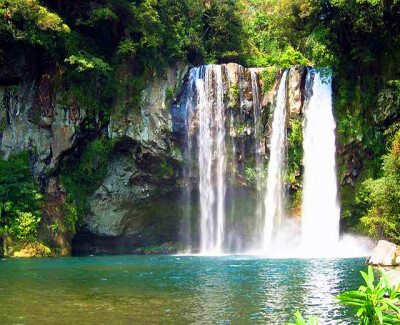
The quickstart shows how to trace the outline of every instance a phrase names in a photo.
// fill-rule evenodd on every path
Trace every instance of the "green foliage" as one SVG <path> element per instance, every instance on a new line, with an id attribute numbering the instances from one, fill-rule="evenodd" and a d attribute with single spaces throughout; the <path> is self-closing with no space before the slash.
<path id="1" fill-rule="evenodd" d="M 370 68 L 378 62 L 395 62 L 400 44 L 400 40 L 397 36 L 400 2 L 391 0 L 379 1 L 365 1 L 353 0 L 345 1 L 305 0 L 241 0 L 239 6 L 243 23 L 243 31 L 246 36 L 246 62 L 250 65 L 264 66 L 273 65 L 280 67 L 286 67 L 291 64 L 306 64 L 322 67 L 331 66 L 339 69 L 346 69 L 350 70 L 354 67 Z M 395 64 L 390 64 L 390 71 L 396 71 Z M 379 68 L 386 73 L 389 71 L 382 66 Z"/>
<path id="2" fill-rule="evenodd" d="M 288 180 L 292 185 L 297 186 L 299 185 L 300 181 L 298 178 L 300 174 L 301 163 L 303 156 L 303 145 L 302 120 L 295 117 L 290 120 L 291 127 L 290 131 L 287 136 L 288 146 L 288 171 L 289 175 L 288 176 Z"/>
<path id="3" fill-rule="evenodd" d="M 86 110 L 89 114 L 88 115 L 92 118 L 96 112 L 99 112 L 100 104 L 99 100 L 97 96 L 93 96 L 93 94 L 90 88 L 85 88 L 77 84 L 73 84 L 68 90 L 63 93 L 63 99 L 62 103 L 69 108 L 77 108 L 81 107 Z M 79 102 L 79 107 L 78 105 Z"/>
<path id="4" fill-rule="evenodd" d="M 357 202 L 364 210 L 364 214 L 361 220 L 362 224 L 366 227 L 371 235 L 377 238 L 386 238 L 396 242 L 400 242 L 400 233 L 398 229 L 398 225 L 400 221 L 400 131 L 397 131 L 392 142 L 390 153 L 383 158 L 383 166 L 382 164 L 383 173 L 382 177 L 374 180 L 370 178 L 363 182 L 362 187 L 357 197 Z"/>
<path id="5" fill-rule="evenodd" d="M 55 235 L 55 233 L 56 235 L 58 231 L 60 226 L 59 224 L 59 220 L 57 218 L 54 223 L 51 226 L 52 233 Z"/>
<path id="6" fill-rule="evenodd" d="M 77 24 L 86 25 L 92 26 L 98 23 L 109 20 L 114 21 L 118 19 L 118 15 L 108 7 L 96 7 L 98 8 L 94 8 L 90 15 L 90 18 L 84 21 L 83 21 L 79 19 L 77 20 Z"/>
<path id="7" fill-rule="evenodd" d="M 360 286 L 357 291 L 348 291 L 339 295 L 338 298 L 341 304 L 352 306 L 357 308 L 357 317 L 360 318 L 360 324 L 398 324 L 400 321 L 400 309 L 399 305 L 400 299 L 400 285 L 398 288 L 394 288 L 387 279 L 387 278 L 383 271 L 381 278 L 377 284 L 373 283 L 375 282 L 373 269 L 370 265 L 368 268 L 368 274 L 362 271 L 360 272 L 365 282 L 365 285 Z"/>
<path id="8" fill-rule="evenodd" d="M 304 27 L 299 16 L 300 8 L 300 1 L 283 1 L 269 0 L 265 1 L 259 0 L 243 0 L 240 7 L 243 24 L 243 29 L 247 39 L 247 43 L 246 64 L 254 66 L 274 66 L 282 68 L 287 68 L 294 64 L 307 64 L 308 60 L 299 49 L 300 49 L 302 37 L 305 37 L 306 33 L 303 33 Z"/>
<path id="9" fill-rule="evenodd" d="M 133 40 L 128 38 L 121 41 L 118 46 L 117 54 L 122 57 L 125 58 L 130 57 L 134 57 L 137 51 L 138 46 Z"/>
<path id="10" fill-rule="evenodd" d="M 267 173 L 268 171 L 263 164 L 256 165 L 258 164 L 253 160 L 247 160 L 245 163 L 245 178 L 247 185 L 247 186 L 255 188 L 258 190 L 260 190 L 265 186 L 267 178 Z"/>
<path id="11" fill-rule="evenodd" d="M 164 157 L 160 165 L 161 168 L 160 171 L 159 177 L 169 177 L 173 176 L 174 172 L 173 166 L 169 163 L 167 159 Z"/>
<path id="12" fill-rule="evenodd" d="M 256 169 L 249 166 L 245 166 L 245 178 L 248 184 L 253 185 L 253 186 L 256 185 L 257 179 L 257 173 Z"/>
<path id="13" fill-rule="evenodd" d="M 240 90 L 237 84 L 234 84 L 229 88 L 228 93 L 228 102 L 227 106 L 230 108 L 232 108 L 236 109 L 240 108 Z"/>
<path id="14" fill-rule="evenodd" d="M 203 27 L 205 31 L 205 49 L 207 53 L 207 60 L 218 59 L 224 61 L 237 61 L 239 53 L 242 49 L 243 43 L 242 22 L 238 12 L 237 1 L 233 0 L 220 0 L 216 1 L 206 1 L 204 8 L 204 19 L 205 23 Z"/>
<path id="15" fill-rule="evenodd" d="M 170 101 L 174 98 L 175 91 L 174 87 L 169 87 L 166 91 L 166 96 L 165 94 L 166 102 L 167 106 Z"/>
<path id="16" fill-rule="evenodd" d="M 29 156 L 28 152 L 22 152 L 12 156 L 7 160 L 0 160 L 0 226 L 7 234 L 18 237 L 20 239 L 27 239 L 34 238 L 37 232 L 37 228 L 41 218 L 41 212 L 39 207 L 41 203 L 42 196 L 38 191 L 31 172 Z"/>
<path id="17" fill-rule="evenodd" d="M 93 141 L 74 164 L 67 163 L 63 165 L 60 178 L 62 183 L 66 190 L 69 199 L 72 203 L 63 206 L 64 213 L 66 217 L 64 221 L 64 226 L 66 230 L 72 230 L 75 225 L 75 221 L 83 216 L 87 208 L 87 199 L 101 184 L 107 173 L 109 157 L 113 146 L 113 141 L 103 138 L 101 138 Z"/>
<path id="18" fill-rule="evenodd" d="M 61 229 L 64 233 L 65 232 L 75 233 L 76 230 L 75 227 L 78 221 L 79 217 L 76 205 L 72 202 L 63 202 L 62 211 L 62 218 L 63 216 L 62 222 Z"/>
<path id="19" fill-rule="evenodd" d="M 308 321 L 304 320 L 303 316 L 302 316 L 300 311 L 296 311 L 295 315 L 294 313 L 295 319 L 295 323 L 288 323 L 288 325 L 317 325 L 319 324 L 318 317 L 312 316 L 309 317 Z"/>
<path id="20" fill-rule="evenodd" d="M 125 116 L 127 112 L 134 116 L 140 116 L 140 110 L 141 92 L 145 86 L 145 79 L 139 75 L 139 77 L 126 75 L 124 74 L 121 78 L 118 83 L 112 82 L 112 79 L 107 85 L 107 91 L 110 95 L 115 94 L 113 106 L 114 106 L 113 117 L 119 119 Z"/>
<path id="21" fill-rule="evenodd" d="M 388 281 L 387 276 L 382 270 L 381 273 L 381 277 L 377 284 L 375 281 L 374 272 L 372 267 L 368 265 L 368 272 L 360 272 L 365 282 L 365 285 L 361 285 L 358 290 L 352 290 L 341 293 L 337 298 L 340 304 L 347 305 L 357 309 L 356 315 L 360 320 L 360 325 L 381 325 L 398 324 L 400 321 L 400 285 L 396 288 Z M 307 325 L 318 324 L 318 318 L 314 317 L 310 317 L 308 322 L 306 322 L 298 310 L 295 314 L 295 323 L 290 323 L 287 325 Z"/>
<path id="22" fill-rule="evenodd" d="M 76 66 L 76 70 L 79 72 L 82 72 L 90 70 L 97 70 L 105 74 L 110 71 L 112 70 L 109 64 L 105 62 L 101 59 L 90 55 L 86 53 L 81 53 L 77 55 L 71 55 L 69 58 L 65 59 L 65 62 L 68 63 L 73 66 Z"/>
<path id="23" fill-rule="evenodd" d="M 9 234 L 14 235 L 18 238 L 23 240 L 26 239 L 31 239 L 36 237 L 38 225 L 41 219 L 38 215 L 39 213 L 26 212 L 16 211 L 17 217 L 15 220 L 15 224 L 12 225 L 9 230 Z M 6 210 L 7 213 L 7 207 Z"/>
<path id="24" fill-rule="evenodd" d="M 279 69 L 275 68 L 266 68 L 265 71 L 264 69 L 260 75 L 260 78 L 262 82 L 263 87 L 262 92 L 265 93 L 269 92 L 273 87 L 274 83 L 276 79 L 277 74 L 279 71 Z"/>
<path id="25" fill-rule="evenodd" d="M 37 0 L 3 0 L 0 4 L 0 40 L 9 39 L 13 41 L 22 41 L 32 45 L 40 45 L 50 50 L 55 44 L 55 40 L 59 37 L 70 32 L 70 28 L 66 25 L 58 15 L 39 3 Z"/>
<path id="26" fill-rule="evenodd" d="M 381 161 L 379 157 L 371 160 L 364 156 L 363 161 L 363 165 L 357 176 L 353 185 L 349 184 L 346 184 L 339 187 L 339 193 L 341 205 L 341 223 L 344 228 L 352 232 L 358 232 L 365 233 L 369 230 L 359 222 L 361 217 L 365 214 L 365 205 L 360 203 L 360 199 L 356 196 L 360 196 L 363 190 L 363 184 L 366 180 L 378 177 L 380 175 Z M 347 172 L 348 156 L 344 156 L 338 158 L 339 168 L 339 183 L 343 185 L 344 177 Z"/>
<path id="27" fill-rule="evenodd" d="M 387 85 L 394 88 L 398 90 L 400 90 L 400 80 L 398 79 L 394 79 L 396 80 L 389 80 L 387 83 Z"/>

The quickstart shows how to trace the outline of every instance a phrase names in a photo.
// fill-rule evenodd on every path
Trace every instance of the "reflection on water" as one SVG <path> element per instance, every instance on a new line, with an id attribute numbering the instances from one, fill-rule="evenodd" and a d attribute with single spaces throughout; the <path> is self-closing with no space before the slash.
<path id="1" fill-rule="evenodd" d="M 306 315 L 319 315 L 323 324 L 353 323 L 352 312 L 345 307 L 336 304 L 334 298 L 342 291 L 358 287 L 361 281 L 358 271 L 364 267 L 364 259 L 333 259 L 329 260 L 283 259 L 263 259 L 244 256 L 202 257 L 194 256 L 119 256 L 33 260 L 0 260 L 0 324 L 227 324 L 285 324 L 298 308 Z"/>

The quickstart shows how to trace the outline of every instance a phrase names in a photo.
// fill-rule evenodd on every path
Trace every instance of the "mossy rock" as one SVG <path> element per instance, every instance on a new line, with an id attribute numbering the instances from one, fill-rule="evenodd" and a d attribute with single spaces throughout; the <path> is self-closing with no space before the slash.
<path id="1" fill-rule="evenodd" d="M 44 257 L 50 257 L 54 255 L 50 248 L 39 242 L 24 243 L 16 242 L 16 243 L 8 241 L 8 243 L 16 244 L 15 246 L 11 245 L 12 246 L 7 247 L 8 256 L 12 257 L 21 258 Z"/>

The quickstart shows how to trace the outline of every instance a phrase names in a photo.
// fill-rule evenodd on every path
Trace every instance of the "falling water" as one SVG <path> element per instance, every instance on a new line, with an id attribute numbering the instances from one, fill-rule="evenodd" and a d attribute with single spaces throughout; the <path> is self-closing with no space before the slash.
<path id="1" fill-rule="evenodd" d="M 255 159 L 256 181 L 257 193 L 255 213 L 256 221 L 256 229 L 260 229 L 262 227 L 263 211 L 263 183 L 262 185 L 263 178 L 261 177 L 264 167 L 261 154 L 261 147 L 259 130 L 260 126 L 260 92 L 258 78 L 256 71 L 252 69 L 250 71 L 251 75 L 252 93 L 253 105 L 254 123 Z M 255 234 L 255 242 L 254 246 L 259 246 L 260 240 L 259 234 Z"/>
<path id="2" fill-rule="evenodd" d="M 284 213 L 284 183 L 283 179 L 284 165 L 284 157 L 286 149 L 286 126 L 287 94 L 286 83 L 288 71 L 285 71 L 282 76 L 277 95 L 277 101 L 274 113 L 272 128 L 272 132 L 270 144 L 270 157 L 268 166 L 267 187 L 267 191 L 265 199 L 265 221 L 264 228 L 263 249 L 264 253 L 270 251 L 274 231 L 279 229 Z"/>
<path id="3" fill-rule="evenodd" d="M 223 101 L 223 92 L 222 71 L 221 66 L 214 66 L 213 70 L 214 70 L 216 82 L 216 105 L 215 120 L 217 136 L 216 135 L 217 146 L 216 144 L 217 176 L 217 231 L 215 251 L 221 252 L 223 243 L 225 216 L 225 194 L 226 190 L 225 179 L 226 169 L 225 146 L 225 109 Z"/>
<path id="4" fill-rule="evenodd" d="M 225 113 L 223 101 L 223 92 L 222 73 L 221 66 L 215 65 L 206 66 L 204 79 L 198 79 L 196 85 L 198 100 L 197 111 L 199 115 L 199 132 L 198 136 L 199 152 L 199 181 L 200 203 L 201 214 L 200 219 L 201 236 L 200 241 L 201 253 L 205 254 L 214 253 L 221 253 L 223 246 L 225 219 L 225 193 L 226 189 L 225 182 L 226 167 L 225 148 Z"/>
<path id="5" fill-rule="evenodd" d="M 197 67 L 190 70 L 189 75 L 187 92 L 182 104 L 186 108 L 185 111 L 186 115 L 185 118 L 185 131 L 186 129 L 185 140 L 184 155 L 187 162 L 183 170 L 183 175 L 186 180 L 186 185 L 183 192 L 183 221 L 181 227 L 181 236 L 187 248 L 187 252 L 191 252 L 191 245 L 193 242 L 191 220 L 192 208 L 191 210 L 192 192 L 193 188 L 192 181 L 194 171 L 193 156 L 193 142 L 191 134 L 191 130 L 197 102 L 196 94 L 196 80 L 201 78 L 204 71 L 203 67 Z"/>
<path id="6" fill-rule="evenodd" d="M 182 209 L 186 218 L 183 219 L 181 231 L 183 242 L 189 245 L 199 241 L 200 254 L 211 255 L 245 250 L 253 252 L 261 250 L 265 254 L 279 256 L 344 256 L 343 245 L 339 241 L 339 220 L 340 210 L 337 197 L 338 193 L 335 156 L 335 123 L 332 111 L 331 75 L 324 76 L 314 69 L 308 69 L 306 81 L 303 128 L 303 139 L 304 159 L 302 219 L 288 218 L 285 214 L 285 193 L 284 178 L 287 143 L 286 135 L 288 71 L 283 72 L 277 92 L 269 148 L 270 154 L 266 184 L 259 177 L 263 168 L 261 137 L 261 97 L 257 69 L 245 71 L 244 67 L 209 65 L 191 69 L 178 109 L 182 120 L 185 119 L 185 159 L 187 163 L 183 172 L 187 182 L 183 195 L 184 204 Z M 241 187 L 244 179 L 246 155 L 251 152 L 250 144 L 254 144 L 258 194 L 254 203 L 255 215 L 250 214 L 252 202 Z M 238 105 L 229 109 L 227 114 L 223 95 L 236 84 L 239 89 Z M 246 126 L 254 121 L 254 139 L 248 142 L 250 133 L 238 132 L 236 122 Z M 198 229 L 191 217 L 197 210 L 192 208 L 198 197 L 193 195 L 197 187 L 199 191 L 199 208 Z M 228 115 L 230 132 L 226 135 L 225 121 Z M 233 156 L 227 154 L 227 148 L 233 147 Z M 230 218 L 225 219 L 226 208 L 229 212 Z M 261 190 L 264 184 L 267 188 L 265 194 Z M 301 235 L 301 246 L 296 239 Z M 345 254 L 350 249 L 346 243 Z M 298 226 L 301 220 L 301 232 Z M 260 237 L 260 229 L 264 231 Z"/>
<path id="7" fill-rule="evenodd" d="M 320 73 L 314 69 L 310 69 L 307 74 L 306 87 L 307 98 L 306 98 L 303 140 L 304 158 L 303 209 L 302 214 L 302 242 L 304 251 L 313 254 L 324 256 L 326 252 L 337 244 L 339 237 L 339 230 L 340 210 L 338 202 L 338 195 L 335 152 L 336 148 L 335 141 L 335 122 L 332 110 L 332 99 L 331 76 L 322 77 Z"/>

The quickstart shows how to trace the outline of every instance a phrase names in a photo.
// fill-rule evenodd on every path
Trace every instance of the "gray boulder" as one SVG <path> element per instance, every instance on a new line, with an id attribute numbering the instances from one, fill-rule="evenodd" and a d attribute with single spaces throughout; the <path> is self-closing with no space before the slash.
<path id="1" fill-rule="evenodd" d="M 371 256 L 369 259 L 369 264 L 375 265 L 386 266 L 392 266 L 400 262 L 400 258 L 399 257 L 398 258 L 396 253 L 398 249 L 398 247 L 394 244 L 384 240 L 380 240 L 377 245 L 372 252 Z"/>

